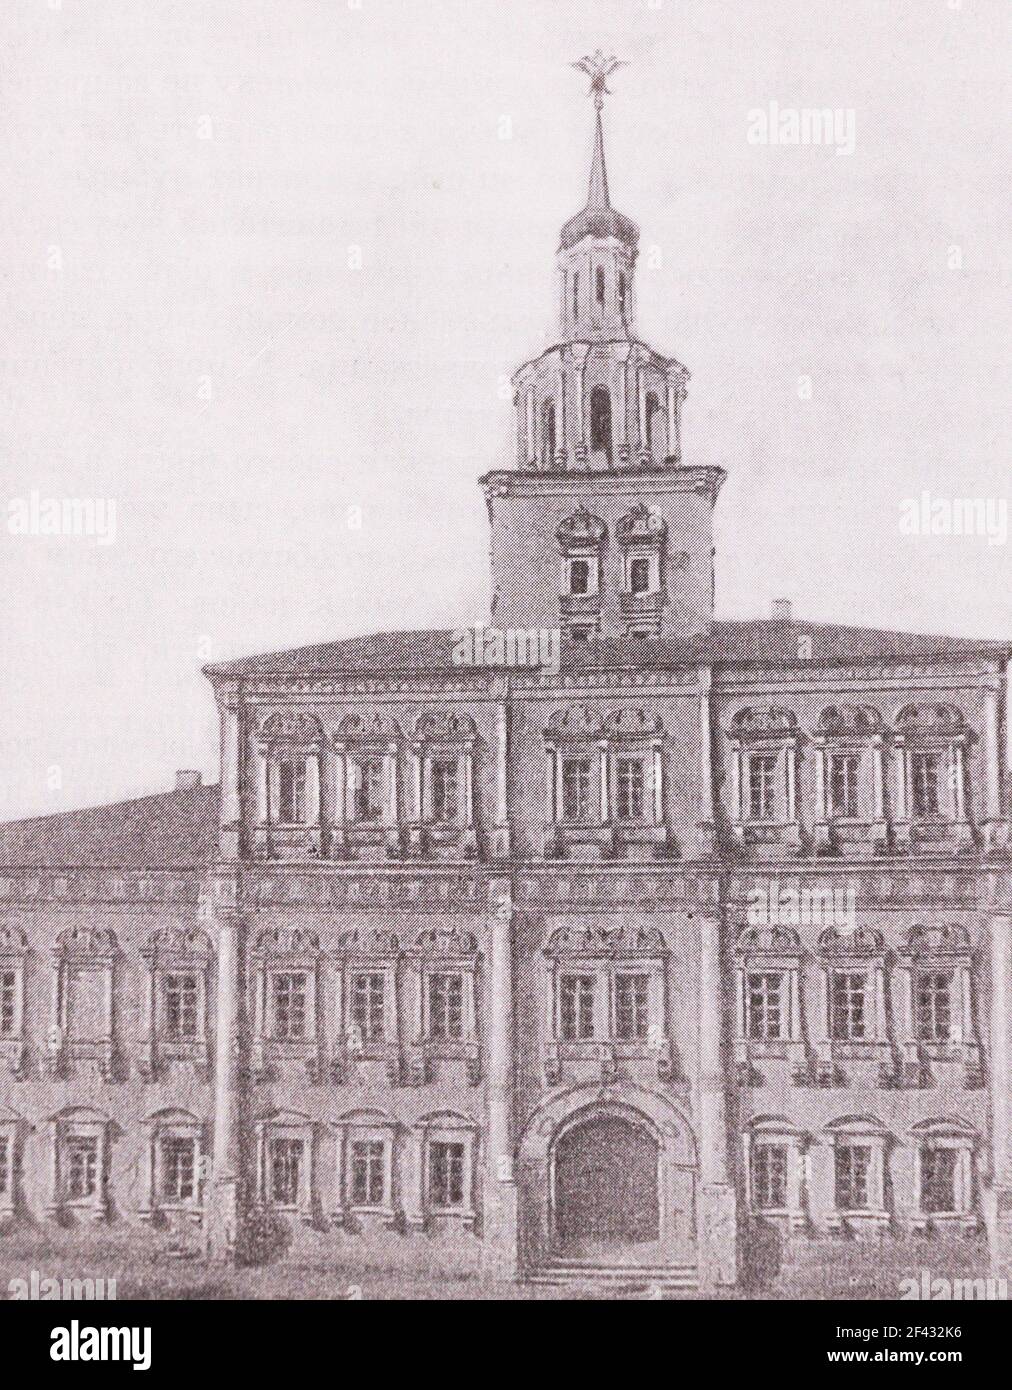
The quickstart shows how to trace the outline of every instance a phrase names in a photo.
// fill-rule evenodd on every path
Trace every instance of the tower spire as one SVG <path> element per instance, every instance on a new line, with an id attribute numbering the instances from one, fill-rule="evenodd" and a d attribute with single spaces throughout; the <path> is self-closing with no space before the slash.
<path id="1" fill-rule="evenodd" d="M 604 96 L 611 93 L 606 80 L 617 68 L 627 64 L 613 56 L 606 57 L 599 48 L 595 53 L 583 57 L 571 65 L 590 76 L 589 95 L 593 98 L 595 109 L 595 134 L 587 204 L 588 209 L 601 210 L 610 209 L 610 204 L 604 150 L 602 114 Z"/>
<path id="2" fill-rule="evenodd" d="M 610 208 L 606 166 L 605 162 L 602 119 L 599 108 L 596 114 L 596 127 L 588 193 L 587 208 L 602 210 Z"/>

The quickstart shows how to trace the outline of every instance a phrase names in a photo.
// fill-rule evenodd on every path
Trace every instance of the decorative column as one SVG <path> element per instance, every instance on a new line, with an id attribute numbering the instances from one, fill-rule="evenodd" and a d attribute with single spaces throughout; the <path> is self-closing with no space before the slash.
<path id="1" fill-rule="evenodd" d="M 990 1045 L 991 1175 L 990 1192 L 985 1194 L 985 1219 L 992 1262 L 1002 1273 L 1006 1272 L 1012 1253 L 1012 1164 L 1009 1152 L 1010 1127 L 1009 1026 L 1010 989 L 1009 984 L 1009 964 L 1012 947 L 1012 915 L 1001 911 L 990 918 Z"/>
<path id="2" fill-rule="evenodd" d="M 237 878 L 230 874 L 213 875 L 203 889 L 210 895 L 206 913 L 216 944 L 217 958 L 215 1036 L 214 1108 L 211 1175 L 206 1187 L 206 1236 L 208 1256 L 212 1259 L 231 1262 L 235 1259 L 246 1202 L 241 1145 L 241 1063 L 243 1006 L 240 993 L 242 930 Z"/>
<path id="3" fill-rule="evenodd" d="M 813 750 L 814 754 L 815 789 L 815 810 L 814 837 L 816 850 L 828 850 L 830 843 L 830 831 L 828 822 L 826 772 L 827 754 L 825 746 L 822 742 L 815 742 Z"/>
<path id="4" fill-rule="evenodd" d="M 885 806 L 884 785 L 885 781 L 883 740 L 881 734 L 875 734 L 872 739 L 871 747 L 873 791 L 873 812 L 872 841 L 885 846 L 888 838 L 888 832 L 885 814 Z"/>
<path id="5" fill-rule="evenodd" d="M 712 670 L 708 666 L 699 671 L 700 689 L 700 820 L 698 826 L 698 848 L 701 855 L 706 856 L 715 853 L 716 822 L 712 758 L 713 754 L 710 694 L 712 683 Z M 732 763 L 738 763 L 735 755 Z"/>
<path id="6" fill-rule="evenodd" d="M 347 789 L 346 748 L 342 742 L 335 742 L 333 748 L 331 787 L 331 841 L 332 853 L 339 857 L 344 851 L 346 840 L 345 830 Z"/>
<path id="7" fill-rule="evenodd" d="M 661 740 L 657 739 L 652 743 L 652 817 L 654 826 L 664 826 L 663 788 L 663 761 Z"/>
<path id="8" fill-rule="evenodd" d="M 239 857 L 242 816 L 240 786 L 240 726 L 237 689 L 231 687 L 221 690 L 219 699 L 220 721 L 220 811 L 219 856 L 224 859 L 233 860 Z"/>
<path id="9" fill-rule="evenodd" d="M 638 457 L 641 465 L 648 465 L 651 459 L 649 446 L 646 401 L 646 375 L 644 366 L 640 365 L 637 372 L 638 422 L 638 432 L 639 438 Z"/>
<path id="10" fill-rule="evenodd" d="M 533 387 L 528 387 L 525 394 L 525 426 L 526 448 L 526 462 L 529 467 L 537 467 L 537 442 L 535 422 L 535 399 Z"/>
<path id="11" fill-rule="evenodd" d="M 506 681 L 495 710 L 495 811 L 492 844 L 492 858 L 507 859 L 511 851 L 508 801 L 508 749 L 509 727 L 508 685 Z"/>
<path id="12" fill-rule="evenodd" d="M 559 470 L 565 469 L 567 462 L 567 442 L 568 436 L 567 421 L 566 375 L 561 356 L 557 376 L 556 399 L 556 441 L 555 464 Z"/>
<path id="13" fill-rule="evenodd" d="M 681 377 L 673 374 L 667 377 L 667 413 L 668 423 L 667 454 L 677 464 L 681 464 L 680 426 L 681 405 L 685 395 L 684 381 Z"/>
<path id="14" fill-rule="evenodd" d="M 707 914 L 699 917 L 699 961 L 698 1119 L 700 1148 L 699 1261 L 701 1290 L 707 1293 L 737 1281 L 736 1231 L 736 1199 L 728 1168 L 728 1148 L 723 1045 L 723 1010 L 721 956 L 721 917 Z"/>
<path id="15" fill-rule="evenodd" d="M 386 786 L 386 794 L 384 808 L 385 838 L 387 852 L 391 857 L 396 856 L 400 849 L 399 824 L 398 745 L 396 741 L 392 741 L 388 744 L 385 758 Z"/>
<path id="16" fill-rule="evenodd" d="M 615 348 L 615 381 L 617 454 L 620 467 L 628 464 L 630 453 L 628 434 L 627 373 L 629 359 L 631 352 L 631 343 L 620 343 Z"/>
<path id="17" fill-rule="evenodd" d="M 574 344 L 572 349 L 575 374 L 575 406 L 574 455 L 577 467 L 586 469 L 588 462 L 588 449 L 585 404 L 585 371 L 590 345 Z"/>
<path id="18" fill-rule="evenodd" d="M 1008 842 L 1008 826 L 1002 815 L 1001 776 L 1001 759 L 999 737 L 1000 710 L 999 705 L 1000 695 L 998 689 L 988 689 L 985 693 L 983 754 L 984 758 L 985 788 L 984 823 L 985 842 L 988 848 L 1004 847 Z"/>
<path id="19" fill-rule="evenodd" d="M 484 1239 L 482 1249 L 482 1271 L 485 1278 L 502 1280 L 515 1278 L 518 1271 L 518 1205 L 514 1158 L 513 1073 L 514 1061 L 513 1030 L 514 988 L 513 959 L 513 911 L 510 880 L 496 877 L 489 882 L 488 1040 L 487 1139 L 488 1168 L 484 1185 Z"/>

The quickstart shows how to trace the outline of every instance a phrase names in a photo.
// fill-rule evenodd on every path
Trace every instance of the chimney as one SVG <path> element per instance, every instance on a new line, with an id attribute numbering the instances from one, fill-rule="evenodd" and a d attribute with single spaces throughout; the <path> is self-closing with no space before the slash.
<path id="1" fill-rule="evenodd" d="M 792 621 L 792 605 L 791 600 L 784 598 L 777 598 L 772 601 L 771 614 L 771 619 L 775 621 Z"/>
<path id="2" fill-rule="evenodd" d="M 177 770 L 175 776 L 175 790 L 180 791 L 190 791 L 202 787 L 202 773 L 197 770 Z"/>

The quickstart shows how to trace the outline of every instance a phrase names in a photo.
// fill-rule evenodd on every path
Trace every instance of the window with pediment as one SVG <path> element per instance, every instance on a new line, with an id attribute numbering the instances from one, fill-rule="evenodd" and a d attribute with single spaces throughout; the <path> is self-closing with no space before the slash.
<path id="1" fill-rule="evenodd" d="M 560 611 L 564 631 L 571 636 L 594 636 L 600 616 L 604 548 L 607 544 L 608 530 L 606 523 L 581 506 L 559 524 L 555 534 L 561 558 Z"/>
<path id="2" fill-rule="evenodd" d="M 347 1112 L 334 1122 L 336 1142 L 335 1163 L 335 1199 L 331 1216 L 332 1225 L 352 1227 L 372 1218 L 392 1227 L 398 1224 L 403 1205 L 400 1177 L 397 1162 L 403 1131 L 399 1123 L 388 1113 L 374 1108 L 365 1108 Z"/>
<path id="3" fill-rule="evenodd" d="M 983 1054 L 977 1037 L 972 946 L 968 930 L 957 922 L 913 926 L 898 955 L 897 984 L 898 988 L 902 1085 L 920 1087 L 945 1078 L 947 1063 L 959 1069 L 958 1083 L 970 1089 L 982 1085 Z"/>
<path id="4" fill-rule="evenodd" d="M 815 836 L 817 849 L 841 848 L 845 843 L 867 841 L 869 846 L 884 842 L 885 806 L 884 728 L 880 713 L 872 706 L 832 705 L 822 711 L 812 738 L 815 788 Z"/>
<path id="5" fill-rule="evenodd" d="M 26 934 L 19 926 L 0 923 L 0 1058 L 15 1078 L 22 1077 L 25 1060 L 25 1018 L 24 1014 L 25 972 L 28 950 Z"/>
<path id="6" fill-rule="evenodd" d="M 798 1072 L 805 1070 L 805 1047 L 802 1029 L 802 949 L 799 935 L 793 928 L 779 925 L 753 925 L 741 930 L 735 946 L 736 1012 L 736 1057 L 742 1082 L 746 1084 L 762 1083 L 764 1076 L 753 1069 L 754 1059 L 767 1057 L 786 1060 Z"/>
<path id="7" fill-rule="evenodd" d="M 731 802 L 729 813 L 733 831 L 740 842 L 747 844 L 771 841 L 797 847 L 800 843 L 800 821 L 797 795 L 799 735 L 795 714 L 787 710 L 775 707 L 746 707 L 733 714 L 728 730 L 731 779 Z"/>
<path id="8" fill-rule="evenodd" d="M 478 943 L 473 933 L 452 926 L 439 925 L 421 929 L 405 952 L 405 985 L 413 1011 L 413 1036 L 406 1050 L 407 1079 L 410 1084 L 423 1085 L 435 1078 L 437 1068 L 442 1072 L 456 1062 L 468 1084 L 477 1084 L 481 1074 L 477 1011 Z"/>
<path id="9" fill-rule="evenodd" d="M 113 1125 L 108 1114 L 87 1106 L 68 1106 L 48 1118 L 50 1181 L 46 1215 L 57 1218 L 73 1215 L 85 1220 L 104 1221 L 109 1215 L 108 1175 L 110 1166 Z"/>
<path id="10" fill-rule="evenodd" d="M 320 1027 L 321 951 L 318 936 L 311 929 L 295 926 L 283 926 L 264 929 L 257 938 L 252 955 L 254 974 L 254 1015 L 252 1065 L 255 1077 L 265 1079 L 296 1065 L 303 1067 L 310 1080 L 320 1080 L 323 1073 L 323 1046 Z"/>
<path id="11" fill-rule="evenodd" d="M 657 510 L 640 501 L 616 522 L 615 538 L 619 551 L 621 572 L 620 611 L 629 622 L 629 634 L 655 635 L 659 632 L 661 611 L 666 598 L 665 587 L 667 580 L 664 570 L 667 534 L 666 524 Z"/>
<path id="12" fill-rule="evenodd" d="M 24 1139 L 29 1126 L 23 1117 L 7 1107 L 0 1105 L 0 1223 L 5 1224 L 14 1218 L 19 1209 L 21 1201 L 20 1182 Z"/>
<path id="13" fill-rule="evenodd" d="M 403 793 L 400 784 L 400 751 L 404 738 L 397 721 L 385 714 L 350 713 L 341 719 L 334 736 L 333 842 L 335 853 L 353 852 L 375 846 L 393 857 L 401 850 L 400 823 L 404 818 Z"/>
<path id="14" fill-rule="evenodd" d="M 177 1064 L 187 1065 L 199 1079 L 207 1080 L 210 1072 L 210 1048 L 208 1034 L 208 1000 L 209 974 L 212 951 L 211 940 L 202 928 L 182 925 L 158 927 L 140 953 L 145 966 L 138 1065 L 142 1076 L 149 1081 L 158 1080 Z"/>
<path id="15" fill-rule="evenodd" d="M 475 791 L 477 727 L 469 714 L 452 711 L 426 711 L 416 721 L 411 750 L 412 810 L 411 843 L 414 850 L 455 851 L 468 856 L 477 850 Z"/>
<path id="16" fill-rule="evenodd" d="M 807 1154 L 811 1136 L 784 1115 L 759 1114 L 748 1121 L 743 1136 L 748 1205 L 752 1213 L 787 1233 L 805 1228 L 807 1221 Z"/>
<path id="17" fill-rule="evenodd" d="M 891 1218 L 887 1205 L 889 1148 L 893 1140 L 889 1130 L 876 1115 L 849 1115 L 832 1121 L 823 1129 L 822 1138 L 830 1159 L 826 1224 L 830 1230 L 848 1230 L 854 1232 L 888 1230 Z"/>
<path id="18" fill-rule="evenodd" d="M 479 1125 L 472 1117 L 453 1111 L 440 1111 L 424 1116 L 413 1125 L 410 1134 L 410 1152 L 407 1159 L 409 1190 L 406 1215 L 409 1226 L 417 1228 L 460 1226 L 471 1230 L 477 1219 L 476 1175 Z"/>
<path id="19" fill-rule="evenodd" d="M 113 929 L 96 925 L 76 924 L 58 933 L 53 955 L 51 1023 L 44 1063 L 48 1076 L 62 1077 L 92 1068 L 106 1081 L 116 1079 L 119 1060 L 115 1037 L 115 973 L 120 954 L 117 939 Z"/>
<path id="20" fill-rule="evenodd" d="M 917 705 L 909 703 L 898 711 L 893 725 L 894 775 L 893 781 L 895 833 L 901 846 L 908 843 L 926 847 L 936 840 L 942 849 L 954 838 L 957 843 L 969 842 L 972 838 L 968 812 L 967 765 L 971 736 L 961 711 L 949 702 Z"/>
<path id="21" fill-rule="evenodd" d="M 550 934 L 544 948 L 542 980 L 545 1005 L 545 1073 L 550 1084 L 559 1085 L 570 1066 L 589 1063 L 607 1080 L 615 1075 L 621 1062 L 640 1060 L 651 1063 L 663 1079 L 673 1075 L 674 1057 L 667 1022 L 667 943 L 658 929 L 628 926 L 579 926 L 559 927 Z"/>
<path id="22" fill-rule="evenodd" d="M 276 710 L 262 719 L 253 740 L 252 774 L 256 801 L 255 845 L 258 849 L 285 857 L 318 856 L 321 851 L 321 765 L 323 749 L 323 730 L 319 717 L 307 711 L 296 709 Z"/>
<path id="23" fill-rule="evenodd" d="M 914 1150 L 914 1211 L 910 1224 L 914 1232 L 935 1232 L 943 1234 L 954 1230 L 968 1232 L 976 1230 L 980 1223 L 977 1207 L 978 1196 L 975 1169 L 975 1158 L 980 1139 L 972 1124 L 961 1117 L 943 1116 L 918 1122 L 910 1127 L 909 1140 Z"/>
<path id="24" fill-rule="evenodd" d="M 864 925 L 855 927 L 833 926 L 822 932 L 818 938 L 819 990 L 817 1025 L 817 1083 L 823 1085 L 843 1084 L 839 1061 L 871 1064 L 868 1084 L 894 1084 L 889 1033 L 885 947 L 882 933 Z"/>
<path id="25" fill-rule="evenodd" d="M 384 927 L 349 929 L 339 934 L 333 957 L 338 1003 L 339 1033 L 331 1061 L 334 1080 L 343 1081 L 353 1074 L 360 1078 L 370 1074 L 369 1064 L 382 1063 L 389 1084 L 400 1085 L 405 1079 L 403 1047 L 400 1031 L 403 950 L 398 935 Z"/>
<path id="26" fill-rule="evenodd" d="M 291 1216 L 308 1225 L 316 1223 L 318 1202 L 316 1190 L 316 1123 L 303 1113 L 278 1109 L 261 1116 L 255 1123 L 255 1177 L 258 1202 L 264 1208 Z"/>
<path id="27" fill-rule="evenodd" d="M 201 1225 L 203 1184 L 207 1165 L 207 1144 L 204 1121 L 190 1112 L 180 1108 L 166 1107 L 149 1114 L 140 1125 L 145 1139 L 145 1195 L 139 1215 L 142 1220 L 158 1224 L 175 1216 L 183 1218 L 188 1224 Z"/>

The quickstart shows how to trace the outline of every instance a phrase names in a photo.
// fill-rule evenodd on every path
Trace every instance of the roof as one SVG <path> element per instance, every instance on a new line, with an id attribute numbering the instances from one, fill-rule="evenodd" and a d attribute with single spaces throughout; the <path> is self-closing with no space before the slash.
<path id="1" fill-rule="evenodd" d="M 169 792 L 95 808 L 81 809 L 0 825 L 0 865 L 11 867 L 59 866 L 187 869 L 212 862 L 217 848 L 219 788 L 215 785 Z"/>
<path id="2" fill-rule="evenodd" d="M 926 657 L 968 657 L 984 654 L 1000 655 L 1012 649 L 1012 643 L 905 633 L 783 620 L 714 622 L 708 635 L 699 639 L 643 638 L 596 639 L 588 642 L 562 641 L 562 667 L 576 669 L 713 664 L 796 665 L 801 658 L 799 639 L 808 637 L 812 645 L 809 661 L 827 662 L 898 660 Z M 463 669 L 453 661 L 454 633 L 442 630 L 388 632 L 235 660 L 204 668 L 210 677 L 258 677 L 355 673 L 390 674 Z"/>

